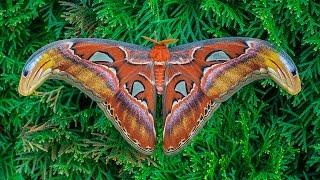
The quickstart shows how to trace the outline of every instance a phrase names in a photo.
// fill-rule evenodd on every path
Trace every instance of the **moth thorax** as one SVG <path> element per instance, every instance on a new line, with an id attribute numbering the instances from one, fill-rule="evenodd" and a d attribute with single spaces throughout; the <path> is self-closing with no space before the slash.
<path id="1" fill-rule="evenodd" d="M 153 60 L 157 62 L 164 62 L 168 60 L 169 60 L 170 56 L 170 53 L 166 45 L 156 45 L 151 49 L 150 54 L 150 58 Z"/>

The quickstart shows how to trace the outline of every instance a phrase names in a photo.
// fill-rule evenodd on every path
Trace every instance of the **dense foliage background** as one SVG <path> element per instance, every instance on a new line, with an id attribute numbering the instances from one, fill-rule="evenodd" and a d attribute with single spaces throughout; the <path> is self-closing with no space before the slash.
<path id="1" fill-rule="evenodd" d="M 218 178 L 231 179 L 240 177 L 266 179 L 320 177 L 320 52 L 320 3 L 316 0 L 263 0 L 255 1 L 241 0 L 204 0 L 198 1 L 168 0 L 164 1 L 152 0 L 147 1 L 95 0 L 81 0 L 69 2 L 53 0 L 1 0 L 0 5 L 0 123 L 0 178 L 12 178 L 43 179 L 67 176 L 71 178 L 80 177 L 103 179 L 122 178 L 143 178 L 166 179 L 170 177 L 183 178 Z M 80 91 L 61 81 L 48 81 L 32 97 L 20 97 L 17 92 L 20 73 L 27 58 L 40 47 L 55 40 L 76 37 L 97 37 L 124 41 L 144 45 L 152 45 L 141 38 L 142 35 L 160 39 L 171 37 L 179 39 L 179 44 L 210 38 L 230 36 L 245 36 L 265 39 L 282 48 L 292 56 L 298 67 L 303 84 L 303 90 L 298 96 L 292 97 L 283 92 L 269 80 L 259 81 L 247 86 L 220 107 L 204 128 L 182 152 L 174 156 L 165 156 L 161 149 L 163 124 L 162 115 L 158 113 L 157 124 L 158 142 L 156 152 L 151 156 L 142 155 L 132 148 L 120 135 L 94 103 Z"/>

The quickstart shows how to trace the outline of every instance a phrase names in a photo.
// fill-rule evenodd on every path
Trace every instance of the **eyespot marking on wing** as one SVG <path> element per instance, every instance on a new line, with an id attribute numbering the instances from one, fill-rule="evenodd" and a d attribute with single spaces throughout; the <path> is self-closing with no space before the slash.
<path id="1" fill-rule="evenodd" d="M 288 70 L 289 68 L 289 72 L 292 73 L 293 76 L 296 76 L 297 72 L 297 68 L 291 59 L 285 52 L 281 52 L 280 59 L 284 65 L 285 65 Z"/>
<path id="2" fill-rule="evenodd" d="M 34 57 L 34 55 L 33 55 L 28 59 L 32 59 L 30 58 L 34 59 L 32 61 L 28 60 L 24 68 L 23 69 L 23 73 L 22 73 L 24 77 L 28 77 L 27 76 L 32 69 L 33 69 L 40 59 L 41 57 L 41 55 L 35 55 L 38 57 Z"/>
<path id="3" fill-rule="evenodd" d="M 107 62 L 111 63 L 115 61 L 114 60 L 108 53 L 98 52 L 100 51 L 96 52 L 91 56 L 89 60 L 93 62 Z"/>
<path id="4" fill-rule="evenodd" d="M 187 89 L 186 82 L 185 81 L 181 81 L 177 83 L 175 87 L 175 91 L 178 92 L 184 96 L 184 97 L 187 96 L 188 92 L 187 94 Z"/>
<path id="5" fill-rule="evenodd" d="M 145 87 L 143 85 L 140 81 L 135 81 L 132 86 L 132 90 L 131 95 L 134 97 L 138 94 L 145 91 Z"/>
<path id="6" fill-rule="evenodd" d="M 205 60 L 209 62 L 214 61 L 224 60 L 228 60 L 231 58 L 223 51 L 214 51 L 216 52 L 212 52 L 209 54 L 208 55 Z"/>

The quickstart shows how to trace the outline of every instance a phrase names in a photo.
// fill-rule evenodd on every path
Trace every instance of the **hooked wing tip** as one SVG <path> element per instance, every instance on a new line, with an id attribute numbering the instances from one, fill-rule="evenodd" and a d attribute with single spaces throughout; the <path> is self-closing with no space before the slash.
<path id="1" fill-rule="evenodd" d="M 46 79 L 48 79 L 52 72 L 55 63 L 54 59 L 58 57 L 56 55 L 58 50 L 54 47 L 56 43 L 52 43 L 48 45 L 41 48 L 32 55 L 27 61 L 27 62 L 22 71 L 18 89 L 19 94 L 23 95 L 24 96 L 28 96 L 32 94 Z"/>
<path id="2" fill-rule="evenodd" d="M 268 73 L 275 82 L 281 87 L 289 93 L 289 94 L 294 95 L 298 94 L 301 90 L 301 81 L 298 72 L 297 68 L 293 62 L 289 55 L 288 55 L 283 51 L 279 52 L 273 51 L 269 51 L 265 57 L 266 61 L 265 62 L 267 67 Z"/>

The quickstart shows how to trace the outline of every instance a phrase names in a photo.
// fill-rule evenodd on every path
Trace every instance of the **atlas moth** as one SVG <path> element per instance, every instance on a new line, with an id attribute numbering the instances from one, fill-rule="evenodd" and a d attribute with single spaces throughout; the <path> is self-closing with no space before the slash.
<path id="1" fill-rule="evenodd" d="M 87 38 L 68 39 L 54 42 L 43 47 L 34 53 L 29 59 L 23 69 L 18 90 L 20 94 L 26 96 L 31 95 L 47 78 L 55 78 L 64 80 L 77 87 L 94 100 L 126 140 L 135 148 L 145 154 L 150 154 L 154 151 L 156 143 L 156 135 L 154 118 L 156 109 L 156 95 L 162 95 L 162 113 L 164 121 L 163 138 L 163 150 L 168 154 L 178 152 L 192 139 L 222 102 L 226 100 L 245 85 L 255 80 L 269 77 L 290 94 L 295 95 L 301 90 L 301 84 L 297 70 L 291 58 L 284 52 L 277 51 L 272 45 L 265 41 L 259 39 L 231 37 L 205 40 L 177 46 L 169 49 L 168 44 L 178 41 L 174 39 L 159 41 L 144 37 L 155 45 L 151 48 L 111 40 Z"/>

